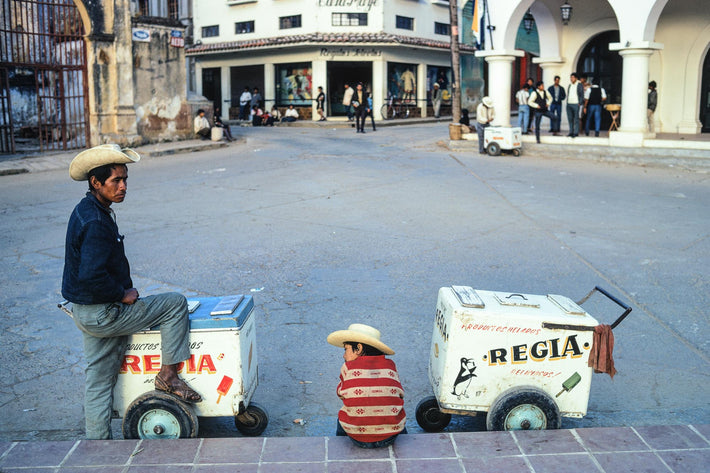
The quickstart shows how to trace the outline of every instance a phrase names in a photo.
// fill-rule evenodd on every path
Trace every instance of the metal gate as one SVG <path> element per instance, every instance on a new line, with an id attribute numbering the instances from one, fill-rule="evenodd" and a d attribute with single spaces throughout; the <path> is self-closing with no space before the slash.
<path id="1" fill-rule="evenodd" d="M 89 137 L 88 110 L 88 92 L 86 68 L 86 52 L 83 23 L 73 0 L 0 0 L 0 153 L 12 153 L 29 151 L 64 150 L 86 147 Z"/>

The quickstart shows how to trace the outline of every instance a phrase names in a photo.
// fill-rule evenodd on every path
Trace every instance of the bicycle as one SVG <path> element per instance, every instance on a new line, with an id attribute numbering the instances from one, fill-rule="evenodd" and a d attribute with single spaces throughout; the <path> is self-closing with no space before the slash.
<path id="1" fill-rule="evenodd" d="M 408 118 L 410 114 L 411 103 L 403 103 L 402 99 L 400 99 L 393 95 L 389 95 L 385 103 L 381 109 L 381 115 L 384 120 L 387 120 L 397 118 Z"/>

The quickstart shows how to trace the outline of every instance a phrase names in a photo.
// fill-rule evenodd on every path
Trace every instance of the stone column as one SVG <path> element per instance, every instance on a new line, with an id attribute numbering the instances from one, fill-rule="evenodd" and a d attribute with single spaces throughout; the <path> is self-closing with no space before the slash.
<path id="1" fill-rule="evenodd" d="M 270 109 L 277 103 L 275 102 L 276 96 L 276 78 L 275 65 L 272 63 L 264 63 L 264 90 L 262 94 L 265 104 L 265 108 Z M 243 86 L 240 88 L 238 96 L 242 93 Z"/>
<path id="2" fill-rule="evenodd" d="M 610 133 L 610 144 L 617 146 L 636 147 L 642 145 L 644 138 L 652 138 L 656 136 L 648 131 L 647 116 L 647 108 L 649 73 L 649 58 L 654 51 L 663 48 L 661 44 L 644 42 L 627 46 L 616 43 L 610 44 L 610 50 L 617 50 L 623 59 L 622 96 L 621 121 L 619 130 Z"/>
<path id="3" fill-rule="evenodd" d="M 542 79 L 545 85 L 546 90 L 552 85 L 554 84 L 554 78 L 556 75 L 562 77 L 561 73 L 561 69 L 564 63 L 563 59 L 559 57 L 554 58 L 533 58 L 533 63 L 539 64 L 543 72 Z M 560 84 L 565 84 L 562 80 Z"/>
<path id="4" fill-rule="evenodd" d="M 381 119 L 380 110 L 384 102 L 384 98 L 386 94 L 387 81 L 386 62 L 380 57 L 373 59 L 372 66 L 373 64 L 371 93 L 373 101 L 373 115 L 376 121 Z"/>
<path id="5" fill-rule="evenodd" d="M 513 92 L 511 88 L 512 64 L 516 57 L 523 57 L 523 51 L 493 51 L 482 51 L 476 52 L 476 57 L 484 57 L 488 65 L 488 95 L 493 101 L 495 112 L 495 118 L 492 125 L 510 127 L 510 118 L 511 109 L 510 105 Z"/>
<path id="6" fill-rule="evenodd" d="M 427 89 L 427 64 L 419 64 L 417 68 L 417 74 L 416 93 L 417 105 L 420 109 L 421 117 L 427 117 Z"/>
<path id="7" fill-rule="evenodd" d="M 318 95 L 318 86 L 323 87 L 326 98 L 325 110 L 324 112 L 327 118 L 328 112 L 328 108 L 327 104 L 330 91 L 327 90 L 327 61 L 323 59 L 312 60 L 312 95 L 313 99 L 312 106 L 312 120 L 316 122 L 320 118 L 317 112 L 317 104 L 316 99 Z"/>

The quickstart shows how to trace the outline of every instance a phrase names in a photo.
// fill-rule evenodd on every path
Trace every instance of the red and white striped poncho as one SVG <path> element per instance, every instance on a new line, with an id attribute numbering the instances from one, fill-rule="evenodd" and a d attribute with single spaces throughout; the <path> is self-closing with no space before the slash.
<path id="1" fill-rule="evenodd" d="M 337 394 L 343 401 L 344 406 L 340 409 L 338 418 L 344 430 L 351 438 L 363 442 L 374 442 L 386 439 L 404 430 L 406 417 L 403 407 L 404 394 L 394 362 L 381 356 L 361 356 L 354 360 L 343 364 L 337 389 Z"/>

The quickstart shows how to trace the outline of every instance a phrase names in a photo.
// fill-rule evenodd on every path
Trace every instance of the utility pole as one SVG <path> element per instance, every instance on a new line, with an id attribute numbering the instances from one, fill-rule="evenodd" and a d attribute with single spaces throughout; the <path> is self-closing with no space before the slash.
<path id="1" fill-rule="evenodd" d="M 452 87 L 453 91 L 452 98 L 452 107 L 453 123 L 459 123 L 461 115 L 461 97 L 460 90 L 461 80 L 460 65 L 459 42 L 458 13 L 457 0 L 450 0 L 450 30 L 451 42 L 450 46 L 451 52 L 451 60 L 453 76 L 453 80 Z"/>

